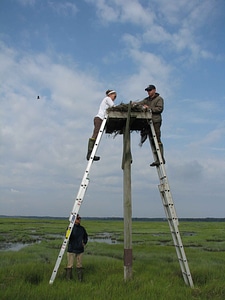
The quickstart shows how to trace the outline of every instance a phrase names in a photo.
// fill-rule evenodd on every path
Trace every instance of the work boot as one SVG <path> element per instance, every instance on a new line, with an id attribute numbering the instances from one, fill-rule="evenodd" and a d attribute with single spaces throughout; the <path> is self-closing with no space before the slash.
<path id="1" fill-rule="evenodd" d="M 95 139 L 90 138 L 88 144 L 88 149 L 86 159 L 89 160 L 93 149 L 95 143 Z M 96 161 L 100 160 L 100 157 L 98 156 L 94 156 L 93 160 Z"/>
<path id="2" fill-rule="evenodd" d="M 72 278 L 72 268 L 65 268 L 66 272 L 66 278 L 67 280 L 71 280 Z"/>
<path id="3" fill-rule="evenodd" d="M 159 143 L 159 148 L 161 153 L 163 164 L 165 164 L 164 153 L 163 144 L 161 143 Z M 158 158 L 157 160 L 149 165 L 152 167 L 161 165 L 160 164 L 159 159 Z"/>
<path id="4" fill-rule="evenodd" d="M 79 280 L 81 283 L 83 280 L 83 268 L 77 268 L 78 281 Z"/>

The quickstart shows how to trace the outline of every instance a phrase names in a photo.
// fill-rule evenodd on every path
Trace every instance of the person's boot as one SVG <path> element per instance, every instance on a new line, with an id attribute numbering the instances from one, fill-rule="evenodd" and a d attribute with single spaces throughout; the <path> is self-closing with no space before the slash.
<path id="1" fill-rule="evenodd" d="M 65 268 L 66 272 L 66 278 L 67 280 L 71 280 L 72 278 L 72 268 Z"/>
<path id="2" fill-rule="evenodd" d="M 161 153 L 163 164 L 165 164 L 164 153 L 163 144 L 161 143 L 159 143 L 159 148 Z M 161 165 L 160 164 L 158 157 L 157 160 L 149 165 L 152 167 L 157 166 Z"/>
<path id="3" fill-rule="evenodd" d="M 83 280 L 83 268 L 77 268 L 78 281 L 79 280 L 81 283 Z"/>
<path id="4" fill-rule="evenodd" d="M 88 144 L 88 149 L 86 159 L 89 160 L 93 149 L 95 143 L 95 139 L 90 138 Z M 96 161 L 100 160 L 100 157 L 98 156 L 94 156 L 93 160 Z"/>

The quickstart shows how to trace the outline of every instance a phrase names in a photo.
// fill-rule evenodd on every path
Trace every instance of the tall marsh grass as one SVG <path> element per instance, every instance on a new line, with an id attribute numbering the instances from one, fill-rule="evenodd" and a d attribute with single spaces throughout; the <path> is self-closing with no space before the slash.
<path id="1" fill-rule="evenodd" d="M 123 243 L 111 244 L 94 242 L 88 243 L 83 260 L 84 272 L 84 282 L 80 283 L 77 279 L 76 270 L 74 270 L 74 278 L 70 281 L 65 280 L 66 254 L 64 257 L 53 285 L 49 285 L 49 280 L 63 240 L 56 235 L 64 235 L 68 220 L 13 219 L 0 219 L 1 237 L 1 243 L 29 241 L 33 243 L 17 252 L 11 251 L 0 251 L 0 299 L 5 300 L 54 300 L 86 299 L 123 300 L 184 300 L 188 299 L 217 300 L 225 300 L 225 222 L 180 222 L 180 229 L 184 245 L 195 287 L 192 289 L 185 285 L 171 238 L 167 222 L 133 222 L 133 277 L 130 281 L 124 282 L 123 275 Z M 81 220 L 90 236 L 94 238 L 96 234 L 108 232 L 115 236 L 119 241 L 123 241 L 123 221 L 95 220 Z"/>

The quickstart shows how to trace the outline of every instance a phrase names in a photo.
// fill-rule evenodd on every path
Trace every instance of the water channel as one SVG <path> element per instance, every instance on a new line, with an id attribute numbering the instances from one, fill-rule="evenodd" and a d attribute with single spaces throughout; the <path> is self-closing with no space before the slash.
<path id="1" fill-rule="evenodd" d="M 14 243 L 8 243 L 0 242 L 0 251 L 18 251 L 30 245 L 37 243 L 41 243 L 41 240 L 46 240 L 46 238 L 42 238 L 41 236 L 35 236 L 37 240 L 36 242 L 28 243 L 18 243 L 20 242 Z M 122 242 L 117 241 L 110 233 L 104 232 L 105 233 L 101 233 L 94 235 L 96 236 L 91 236 L 88 238 L 88 242 L 94 242 L 112 244 L 117 244 Z M 48 235 L 52 238 L 58 239 L 60 238 L 64 239 L 64 236 L 63 236 L 56 234 L 50 234 L 52 235 Z M 32 236 L 33 238 L 35 237 L 33 236 Z"/>

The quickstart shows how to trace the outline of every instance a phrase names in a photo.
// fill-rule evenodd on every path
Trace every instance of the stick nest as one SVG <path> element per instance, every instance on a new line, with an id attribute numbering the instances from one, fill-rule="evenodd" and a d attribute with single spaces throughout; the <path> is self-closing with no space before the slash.
<path id="1" fill-rule="evenodd" d="M 122 103 L 120 104 L 119 105 L 108 108 L 107 111 L 108 112 L 114 111 L 127 112 L 129 107 L 129 104 Z M 141 105 L 134 103 L 131 106 L 131 112 L 142 112 L 147 110 Z"/>

